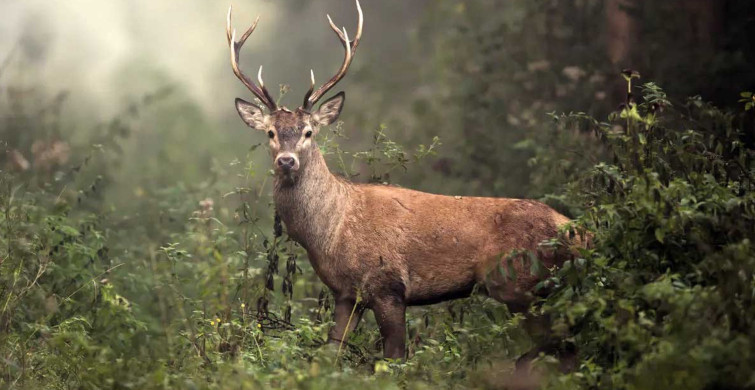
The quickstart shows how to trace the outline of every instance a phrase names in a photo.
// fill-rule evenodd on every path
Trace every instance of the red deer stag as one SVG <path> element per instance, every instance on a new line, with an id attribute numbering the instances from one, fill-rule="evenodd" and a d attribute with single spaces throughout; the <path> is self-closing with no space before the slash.
<path id="1" fill-rule="evenodd" d="M 537 248 L 540 242 L 557 236 L 559 227 L 569 222 L 567 218 L 538 201 L 514 199 L 446 196 L 383 185 L 356 184 L 336 176 L 330 172 L 315 140 L 320 128 L 336 121 L 343 107 L 345 96 L 341 91 L 313 110 L 314 105 L 344 77 L 353 59 L 363 31 L 363 13 L 357 0 L 359 19 L 355 37 L 351 41 L 345 29 L 338 29 L 328 15 L 329 24 L 346 50 L 342 66 L 333 77 L 315 91 L 314 72 L 302 106 L 293 111 L 278 106 L 264 85 L 259 67 L 258 86 L 239 69 L 239 50 L 256 27 L 259 17 L 237 42 L 231 27 L 231 8 L 228 13 L 227 35 L 233 72 L 250 91 L 265 105 L 269 112 L 257 105 L 237 98 L 234 105 L 247 126 L 267 133 L 275 172 L 274 202 L 289 236 L 306 249 L 310 261 L 319 278 L 332 290 L 335 298 L 335 326 L 330 332 L 330 340 L 339 341 L 355 328 L 364 308 L 373 309 L 383 340 L 384 355 L 389 358 L 403 358 L 405 354 L 405 311 L 407 306 L 427 304 L 467 296 L 477 283 L 483 283 L 491 296 L 508 305 L 512 311 L 525 311 L 532 299 L 532 291 L 543 275 L 530 275 L 528 266 L 520 262 L 505 262 L 501 267 L 515 267 L 504 278 L 499 271 L 500 256 L 513 250 L 537 251 L 544 266 L 550 268 L 563 262 L 564 256 Z M 363 299 L 355 318 L 348 320 L 357 301 L 358 290 Z M 507 280 L 513 274 L 518 275 L 515 280 Z"/>

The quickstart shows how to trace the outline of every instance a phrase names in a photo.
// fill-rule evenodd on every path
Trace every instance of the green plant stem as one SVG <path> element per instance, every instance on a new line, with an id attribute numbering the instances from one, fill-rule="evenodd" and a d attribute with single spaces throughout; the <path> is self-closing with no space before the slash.
<path id="1" fill-rule="evenodd" d="M 343 344 L 348 332 L 351 323 L 357 307 L 361 302 L 361 292 L 357 289 L 357 296 L 354 306 L 353 304 L 352 310 L 341 338 L 338 349 L 336 359 L 338 362 L 341 353 Z"/>

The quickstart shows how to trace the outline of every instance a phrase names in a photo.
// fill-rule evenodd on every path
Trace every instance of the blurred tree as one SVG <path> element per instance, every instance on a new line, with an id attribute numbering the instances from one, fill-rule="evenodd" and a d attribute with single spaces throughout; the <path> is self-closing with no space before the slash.
<path id="1" fill-rule="evenodd" d="M 417 115 L 425 119 L 418 124 L 427 132 L 441 135 L 445 145 L 457 145 L 435 168 L 453 180 L 442 185 L 447 189 L 481 195 L 540 196 L 553 190 L 559 181 L 530 176 L 528 161 L 532 156 L 527 147 L 532 135 L 545 131 L 546 113 L 579 110 L 598 116 L 606 115 L 622 101 L 625 88 L 614 82 L 614 75 L 626 67 L 639 70 L 645 78 L 666 85 L 671 96 L 700 95 L 721 105 L 735 104 L 739 91 L 754 89 L 755 75 L 750 70 L 755 54 L 746 31 L 753 28 L 754 2 L 735 0 L 722 2 L 705 0 L 656 2 L 633 0 L 544 1 L 485 1 L 436 2 L 422 24 L 420 45 L 433 47 L 432 62 L 424 68 L 424 77 L 441 79 L 443 85 L 425 96 L 418 96 L 415 103 Z M 575 165 L 579 163 L 580 150 L 572 150 Z M 436 36 L 429 46 L 425 40 Z"/>

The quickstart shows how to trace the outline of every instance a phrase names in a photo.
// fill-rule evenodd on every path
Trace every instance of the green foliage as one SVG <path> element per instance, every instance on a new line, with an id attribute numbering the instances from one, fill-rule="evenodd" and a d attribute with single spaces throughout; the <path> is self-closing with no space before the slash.
<path id="1" fill-rule="evenodd" d="M 755 365 L 754 301 L 755 297 L 755 166 L 751 117 L 719 110 L 696 97 L 674 106 L 654 83 L 642 85 L 642 101 L 638 105 L 631 93 L 620 111 L 611 115 L 608 122 L 599 122 L 580 114 L 556 116 L 556 131 L 567 132 L 577 126 L 595 133 L 611 162 L 601 162 L 586 170 L 573 173 L 565 199 L 585 209 L 576 226 L 591 231 L 594 245 L 573 262 L 568 262 L 558 273 L 557 283 L 564 285 L 539 308 L 554 319 L 553 331 L 570 338 L 578 346 L 581 364 L 576 372 L 551 379 L 553 387 L 646 388 L 745 388 L 755 385 L 751 368 Z M 543 161 L 558 164 L 557 158 Z"/>
<path id="2" fill-rule="evenodd" d="M 745 111 L 749 111 L 755 107 L 755 97 L 752 92 L 747 91 L 749 92 L 743 92 L 740 94 L 741 98 L 738 102 L 744 103 L 744 107 Z"/>
<path id="3" fill-rule="evenodd" d="M 412 163 L 417 163 L 431 156 L 435 156 L 437 150 L 442 144 L 438 136 L 434 136 L 429 145 L 419 144 L 413 155 L 406 151 L 404 147 L 389 137 L 387 127 L 382 123 L 372 134 L 372 140 L 367 150 L 352 153 L 341 149 L 338 141 L 347 138 L 342 129 L 342 121 L 328 134 L 325 134 L 323 141 L 320 145 L 322 153 L 327 156 L 332 154 L 336 160 L 332 165 L 340 168 L 341 174 L 351 179 L 360 179 L 356 167 L 361 161 L 369 171 L 369 176 L 366 181 L 372 183 L 383 183 L 391 181 L 391 173 L 397 170 L 406 172 Z M 345 161 L 351 157 L 351 162 L 348 166 Z"/>

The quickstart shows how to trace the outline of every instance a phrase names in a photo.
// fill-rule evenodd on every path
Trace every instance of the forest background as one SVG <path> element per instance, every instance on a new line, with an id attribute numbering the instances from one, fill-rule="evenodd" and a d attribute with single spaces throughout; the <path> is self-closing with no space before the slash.
<path id="1" fill-rule="evenodd" d="M 0 2 L 0 232 L 0 388 L 270 388 L 394 387 L 697 388 L 755 388 L 755 277 L 754 125 L 753 120 L 755 3 L 745 0 L 592 0 L 364 1 L 365 32 L 349 74 L 338 86 L 348 95 L 340 122 L 319 135 L 331 170 L 358 182 L 382 182 L 447 195 L 538 198 L 575 219 L 577 227 L 595 232 L 596 245 L 549 278 L 557 292 L 533 308 L 554 318 L 553 330 L 578 348 L 577 369 L 563 374 L 551 356 L 538 359 L 536 376 L 513 377 L 513 361 L 531 345 L 517 317 L 483 295 L 409 311 L 409 358 L 402 362 L 382 361 L 378 329 L 370 315 L 343 350 L 323 346 L 331 317 L 331 297 L 311 269 L 302 250 L 275 231 L 266 137 L 243 126 L 233 107 L 234 97 L 251 98 L 231 72 L 224 28 L 228 3 L 193 1 L 181 2 L 75 0 L 62 3 L 9 0 Z M 261 16 L 260 24 L 242 52 L 242 65 L 250 74 L 262 64 L 267 85 L 279 87 L 281 103 L 296 108 L 307 88 L 310 67 L 319 81 L 328 78 L 340 65 L 342 48 L 326 25 L 326 14 L 353 32 L 357 13 L 352 1 L 248 1 L 233 3 L 237 30 Z"/>

